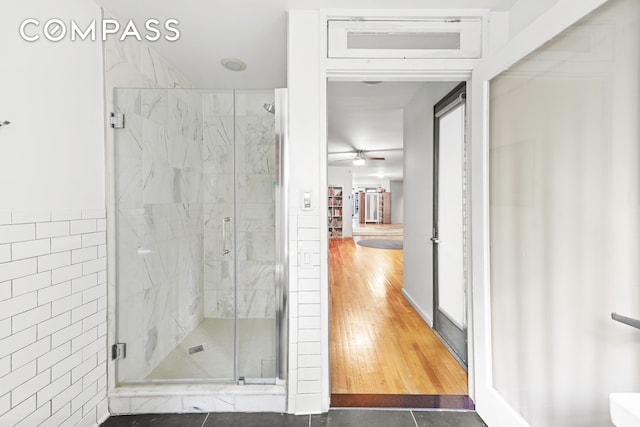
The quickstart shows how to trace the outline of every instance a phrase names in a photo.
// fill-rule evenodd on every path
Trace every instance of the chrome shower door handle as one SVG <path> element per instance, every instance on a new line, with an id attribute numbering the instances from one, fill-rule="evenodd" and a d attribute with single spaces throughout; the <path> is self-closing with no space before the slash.
<path id="1" fill-rule="evenodd" d="M 437 244 L 439 243 L 439 239 L 436 237 L 431 237 L 430 240 L 431 240 L 433 244 Z"/>
<path id="2" fill-rule="evenodd" d="M 226 227 L 227 223 L 230 223 L 231 219 L 230 217 L 225 217 L 223 218 L 222 227 L 222 256 L 227 255 L 231 252 L 229 248 L 227 248 L 227 234 Z"/>

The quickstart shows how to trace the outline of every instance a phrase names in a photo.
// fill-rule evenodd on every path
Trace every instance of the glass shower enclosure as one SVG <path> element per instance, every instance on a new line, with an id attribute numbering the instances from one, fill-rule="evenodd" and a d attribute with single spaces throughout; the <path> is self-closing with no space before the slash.
<path id="1" fill-rule="evenodd" d="M 124 114 L 124 128 L 116 130 L 117 304 L 117 341 L 126 345 L 126 356 L 116 362 L 118 384 L 138 383 L 211 382 L 271 384 L 285 375 L 280 362 L 280 324 L 283 320 L 283 247 L 278 240 L 283 219 L 282 142 L 271 106 L 277 97 L 274 91 L 151 89 L 115 89 L 116 112 Z"/>

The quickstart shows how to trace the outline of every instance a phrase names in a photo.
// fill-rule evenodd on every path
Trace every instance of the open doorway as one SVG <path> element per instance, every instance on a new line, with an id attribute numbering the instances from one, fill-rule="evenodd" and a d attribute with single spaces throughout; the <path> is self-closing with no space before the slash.
<path id="1" fill-rule="evenodd" d="M 434 193 L 434 106 L 461 82 L 329 82 L 327 92 L 328 142 L 328 194 L 330 313 L 330 355 L 332 406 L 393 406 L 436 407 L 456 409 L 470 407 L 467 372 L 464 366 L 434 330 L 434 253 L 432 240 Z M 410 403 L 398 397 L 411 397 Z M 460 264 L 460 277 L 465 272 Z"/>

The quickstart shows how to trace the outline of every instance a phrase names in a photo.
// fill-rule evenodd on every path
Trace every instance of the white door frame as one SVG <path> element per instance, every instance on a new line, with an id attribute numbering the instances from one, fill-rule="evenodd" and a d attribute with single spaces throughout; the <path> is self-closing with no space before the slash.
<path id="1" fill-rule="evenodd" d="M 328 185 L 327 166 L 327 81 L 374 81 L 451 82 L 467 81 L 468 95 L 471 82 L 471 73 L 478 61 L 474 59 L 413 59 L 397 60 L 363 59 L 328 59 L 327 42 L 328 38 L 326 21 L 330 18 L 337 16 L 376 16 L 384 18 L 414 16 L 480 16 L 486 24 L 490 18 L 487 10 L 447 10 L 439 9 L 403 10 L 336 10 L 321 10 L 319 16 L 320 32 L 318 40 L 320 44 L 319 81 L 319 133 L 320 155 L 320 186 L 323 191 L 320 200 L 327 204 L 326 190 Z M 328 254 L 328 237 L 325 226 L 320 233 L 322 265 L 328 267 L 321 269 L 321 298 L 324 306 L 323 333 L 323 366 L 327 368 L 323 380 L 323 408 L 329 408 L 330 398 L 329 347 Z M 469 396 L 474 400 L 474 385 L 473 338 L 469 333 L 468 342 L 468 384 Z M 469 331 L 472 327 L 471 296 L 469 291 L 467 299 Z M 489 46 L 488 33 L 483 31 L 483 46 Z M 321 212 L 327 212 L 327 206 L 321 206 Z M 470 119 L 467 115 L 467 127 Z"/>
<path id="2" fill-rule="evenodd" d="M 429 60 L 405 60 L 406 67 L 384 65 L 384 61 L 369 60 L 327 60 L 326 41 L 326 18 L 332 14 L 324 10 L 320 14 L 321 31 L 319 39 L 321 46 L 319 95 L 320 167 L 320 186 L 326 190 L 328 184 L 326 168 L 327 136 L 327 80 L 342 81 L 380 80 L 387 81 L 467 81 L 468 104 L 471 108 L 467 116 L 471 126 L 469 141 L 471 153 L 471 277 L 469 297 L 469 394 L 475 402 L 478 413 L 490 426 L 529 426 L 515 409 L 510 406 L 493 386 L 492 362 L 489 257 L 488 149 L 489 87 L 490 80 L 530 53 L 609 0 L 560 0 L 502 48 L 479 61 L 465 61 Z M 323 399 L 328 407 L 330 392 L 327 379 L 323 389 Z M 324 364 L 328 369 L 328 339 L 324 338 Z M 321 247 L 325 253 L 327 233 L 321 230 Z M 322 283 L 328 283 L 327 272 L 322 271 Z M 324 304 L 328 306 L 328 293 L 322 296 Z M 328 319 L 327 315 L 324 335 L 328 337 Z"/>
<path id="3" fill-rule="evenodd" d="M 422 82 L 453 82 L 466 81 L 468 89 L 471 82 L 471 69 L 465 70 L 439 70 L 435 71 L 425 70 L 419 73 L 414 71 L 409 78 L 401 73 L 377 70 L 349 70 L 327 69 L 320 92 L 321 111 L 320 124 L 320 134 L 321 154 L 322 162 L 321 171 L 326 171 L 327 135 L 327 120 L 326 109 L 327 81 L 350 81 L 379 80 L 399 82 L 403 81 Z M 473 338 L 469 333 L 468 340 L 468 384 L 469 396 L 474 400 L 474 383 Z M 468 330 L 471 331 L 473 319 L 471 309 L 471 295 L 470 291 L 467 295 L 467 305 Z M 327 172 L 321 172 L 321 187 L 326 189 L 328 185 Z M 328 241 L 328 236 L 323 236 L 321 240 L 325 246 Z M 467 126 L 470 126 L 470 118 L 467 114 Z M 324 197 L 325 203 L 328 198 Z M 328 347 L 325 351 L 329 353 Z M 469 132 L 466 137 L 469 138 Z"/>
<path id="4" fill-rule="evenodd" d="M 492 358 L 491 331 L 489 225 L 489 175 L 488 154 L 489 84 L 490 80 L 533 51 L 609 0 L 561 0 L 515 37 L 502 49 L 481 61 L 473 71 L 471 89 L 472 144 L 471 161 L 471 193 L 472 212 L 471 225 L 472 247 L 472 279 L 474 359 L 475 402 L 478 413 L 489 426 L 517 427 L 529 425 L 515 409 L 509 405 L 494 387 L 492 371 L 493 362 Z"/>

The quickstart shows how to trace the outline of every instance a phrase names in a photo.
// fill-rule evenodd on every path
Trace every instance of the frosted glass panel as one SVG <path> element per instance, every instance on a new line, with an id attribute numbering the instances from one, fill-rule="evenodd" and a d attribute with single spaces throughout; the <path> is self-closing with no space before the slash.
<path id="1" fill-rule="evenodd" d="M 633 0 L 612 1 L 490 82 L 490 217 L 493 377 L 495 389 L 533 426 L 609 426 L 609 393 L 640 391 L 640 331 L 610 320 L 611 311 L 640 319 L 640 179 L 639 102 L 640 2 Z"/>
<path id="2" fill-rule="evenodd" d="M 438 297 L 439 307 L 461 330 L 467 326 L 465 320 L 463 263 L 463 174 L 462 170 L 464 135 L 464 103 L 440 118 L 439 125 L 439 172 L 438 183 L 439 187 L 438 198 L 438 234 L 440 242 L 438 246 Z"/>

